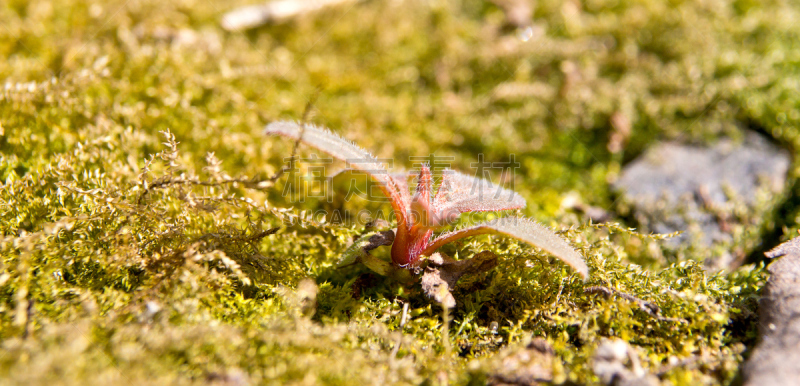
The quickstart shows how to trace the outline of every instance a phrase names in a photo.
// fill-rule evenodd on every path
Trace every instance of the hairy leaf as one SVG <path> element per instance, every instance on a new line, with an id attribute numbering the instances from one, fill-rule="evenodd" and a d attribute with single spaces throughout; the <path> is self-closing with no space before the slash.
<path id="1" fill-rule="evenodd" d="M 414 196 L 412 198 L 410 206 L 411 212 L 411 218 L 410 222 L 412 226 L 419 225 L 425 227 L 432 227 L 435 222 L 436 213 L 432 206 L 431 194 L 433 183 L 430 168 L 424 164 L 421 169 L 417 179 L 417 183 Z"/>
<path id="2" fill-rule="evenodd" d="M 458 230 L 442 234 L 435 239 L 421 254 L 429 255 L 444 245 L 462 238 L 483 234 L 504 234 L 528 243 L 548 252 L 557 257 L 575 269 L 585 280 L 588 276 L 588 268 L 582 256 L 576 251 L 562 238 L 546 227 L 530 219 L 517 217 L 506 217 Z"/>
<path id="3" fill-rule="evenodd" d="M 448 168 L 444 170 L 441 184 L 434 200 L 434 206 L 444 214 L 451 210 L 455 210 L 461 213 L 468 212 L 497 211 L 524 208 L 527 202 L 517 193 L 494 184 L 486 180 L 473 177 Z"/>
<path id="4" fill-rule="evenodd" d="M 391 178 L 385 165 L 367 151 L 327 129 L 308 124 L 302 124 L 286 121 L 281 121 L 268 124 L 263 133 L 267 135 L 279 135 L 301 141 L 336 158 L 347 162 L 349 167 L 367 172 L 379 185 L 386 196 L 390 198 L 398 220 L 398 225 L 405 223 L 406 208 L 404 199 L 399 190 L 395 180 Z"/>
<path id="5" fill-rule="evenodd" d="M 405 208 L 410 207 L 411 199 L 408 180 L 414 175 L 409 172 L 404 171 L 402 172 L 393 172 L 388 176 L 393 180 L 397 187 Z"/>

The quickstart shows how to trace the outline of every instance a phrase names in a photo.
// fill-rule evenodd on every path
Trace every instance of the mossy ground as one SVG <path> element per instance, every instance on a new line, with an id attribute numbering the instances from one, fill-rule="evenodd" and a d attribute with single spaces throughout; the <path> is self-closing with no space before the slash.
<path id="1" fill-rule="evenodd" d="M 648 371 L 656 372 L 687 357 L 697 359 L 664 372 L 661 378 L 677 385 L 731 384 L 755 337 L 756 298 L 766 278 L 762 264 L 746 265 L 732 273 L 709 274 L 700 267 L 708 251 L 675 256 L 663 253 L 656 238 L 637 235 L 617 225 L 595 225 L 560 203 L 565 194 L 576 194 L 587 204 L 610 209 L 615 199 L 607 188 L 621 166 L 657 138 L 707 142 L 724 135 L 740 138 L 743 126 L 760 130 L 794 152 L 800 144 L 800 10 L 784 1 L 536 1 L 532 39 L 526 41 L 504 25 L 502 10 L 484 1 L 365 1 L 240 34 L 220 30 L 219 17 L 242 1 L 11 1 L 0 6 L 0 153 L 0 252 L 0 383 L 31 384 L 247 382 L 329 384 L 443 383 L 476 384 L 486 381 L 503 356 L 538 335 L 555 348 L 554 382 L 596 383 L 589 360 L 602 337 L 620 337 L 634 345 Z M 322 208 L 355 211 L 368 202 L 286 202 L 282 194 L 287 177 L 270 181 L 292 151 L 290 142 L 261 136 L 262 126 L 275 119 L 299 119 L 313 98 L 309 121 L 328 126 L 399 166 L 412 167 L 409 156 L 446 155 L 455 169 L 468 170 L 481 154 L 489 161 L 504 161 L 513 153 L 520 164 L 512 186 L 529 201 L 524 213 L 560 230 L 587 257 L 592 276 L 586 284 L 553 259 L 524 244 L 502 238 L 478 238 L 444 249 L 463 258 L 488 249 L 502 257 L 496 270 L 464 282 L 454 291 L 459 303 L 445 325 L 442 311 L 415 289 L 372 274 L 362 267 L 335 268 L 340 254 L 363 228 L 320 223 L 300 213 Z M 656 320 L 626 300 L 583 293 L 590 284 L 608 286 L 657 304 L 664 316 L 684 321 Z M 798 192 L 792 191 L 774 222 L 787 235 L 798 229 Z M 632 130 L 620 152 L 609 150 L 608 142 L 620 128 L 613 117 L 626 117 Z M 402 304 L 409 304 L 409 321 L 400 329 Z"/>

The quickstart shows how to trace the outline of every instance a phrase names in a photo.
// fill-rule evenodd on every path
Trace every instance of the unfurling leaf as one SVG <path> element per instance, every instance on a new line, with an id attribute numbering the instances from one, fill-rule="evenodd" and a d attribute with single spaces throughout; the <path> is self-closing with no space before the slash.
<path id="1" fill-rule="evenodd" d="M 409 191 L 409 179 L 413 177 L 413 173 L 407 172 L 392 172 L 389 176 L 393 181 L 396 185 L 400 194 L 401 200 L 402 198 L 404 208 L 409 208 L 411 201 L 411 195 Z"/>
<path id="2" fill-rule="evenodd" d="M 412 226 L 419 226 L 427 228 L 438 226 L 438 220 L 434 208 L 432 208 L 432 199 L 433 179 L 428 165 L 422 165 L 417 181 L 415 192 L 410 204 L 411 216 L 410 222 Z"/>

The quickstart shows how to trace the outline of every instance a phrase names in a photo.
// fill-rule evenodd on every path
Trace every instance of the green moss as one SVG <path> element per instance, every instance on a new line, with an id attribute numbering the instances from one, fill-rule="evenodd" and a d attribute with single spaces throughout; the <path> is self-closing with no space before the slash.
<path id="1" fill-rule="evenodd" d="M 698 357 L 694 365 L 676 366 L 661 376 L 677 385 L 731 383 L 755 337 L 756 299 L 767 275 L 762 265 L 748 265 L 730 273 L 707 274 L 697 263 L 710 251 L 692 250 L 680 259 L 663 259 L 658 237 L 638 235 L 617 224 L 591 225 L 560 203 L 566 193 L 576 194 L 587 204 L 609 208 L 613 201 L 606 182 L 656 138 L 675 138 L 703 142 L 750 127 L 764 131 L 792 150 L 800 148 L 798 81 L 798 9 L 783 2 L 680 2 L 641 1 L 535 2 L 534 38 L 525 42 L 503 28 L 501 10 L 484 1 L 366 2 L 243 33 L 223 33 L 217 21 L 230 2 L 190 1 L 77 2 L 13 1 L 0 6 L 0 79 L 0 257 L 0 377 L 11 383 L 198 383 L 221 380 L 261 383 L 482 383 L 506 354 L 533 336 L 543 337 L 556 349 L 555 382 L 596 383 L 589 360 L 602 337 L 619 337 L 639 348 L 645 368 L 655 373 L 676 359 Z M 459 304 L 447 321 L 419 290 L 374 275 L 362 266 L 335 268 L 341 254 L 363 230 L 311 219 L 312 210 L 378 208 L 364 200 L 290 203 L 282 195 L 287 179 L 270 180 L 291 153 L 285 142 L 261 137 L 262 125 L 274 119 L 298 118 L 315 95 L 309 120 L 332 128 L 401 167 L 412 167 L 409 156 L 446 155 L 455 169 L 466 170 L 483 155 L 487 161 L 502 162 L 512 153 L 519 164 L 513 185 L 530 203 L 525 213 L 559 229 L 587 258 L 593 273 L 586 284 L 549 256 L 509 239 L 483 237 L 443 249 L 462 258 L 488 249 L 502 257 L 496 270 L 462 282 L 454 292 Z M 657 305 L 666 319 L 653 318 L 627 299 L 584 293 L 590 285 L 611 287 Z M 620 152 L 609 151 L 613 114 L 623 114 L 631 123 L 631 134 Z M 797 192 L 790 192 L 789 204 L 774 215 L 788 235 L 798 228 Z M 401 327 L 403 304 L 409 304 L 409 320 Z"/>

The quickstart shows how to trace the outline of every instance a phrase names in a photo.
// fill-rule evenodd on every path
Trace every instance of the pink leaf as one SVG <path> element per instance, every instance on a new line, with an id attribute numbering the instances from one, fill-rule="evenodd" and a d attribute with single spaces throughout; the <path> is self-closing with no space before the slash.
<path id="1" fill-rule="evenodd" d="M 527 204 L 523 197 L 513 191 L 503 188 L 483 179 L 480 179 L 445 168 L 443 172 L 442 182 L 434 200 L 434 207 L 441 213 L 447 213 L 454 210 L 460 213 L 469 212 L 496 211 L 524 208 Z"/>
<path id="2" fill-rule="evenodd" d="M 427 164 L 423 164 L 420 170 L 417 181 L 417 187 L 416 185 L 414 200 L 423 201 L 429 203 L 431 202 L 431 194 L 433 182 L 431 172 L 429 167 Z"/>
<path id="3" fill-rule="evenodd" d="M 394 182 L 400 195 L 404 208 L 409 208 L 411 201 L 409 179 L 415 176 L 415 174 L 408 172 L 392 172 L 387 175 Z M 344 168 L 337 171 L 329 176 L 331 178 L 335 178 L 340 175 L 353 171 L 353 168 Z"/>
<path id="4" fill-rule="evenodd" d="M 462 238 L 483 234 L 502 234 L 507 235 L 530 244 L 550 253 L 575 269 L 585 280 L 588 276 L 588 268 L 582 256 L 576 251 L 562 238 L 546 227 L 530 219 L 517 217 L 505 217 L 455 231 L 442 234 L 432 241 L 420 254 L 425 255 L 430 255 L 442 246 Z"/>
<path id="5" fill-rule="evenodd" d="M 370 153 L 327 129 L 308 124 L 301 125 L 294 122 L 280 121 L 268 124 L 263 133 L 267 135 L 279 135 L 301 141 L 338 159 L 346 161 L 350 167 L 367 172 L 379 185 L 385 195 L 390 198 L 398 220 L 398 226 L 405 226 L 406 220 L 407 205 L 394 179 L 390 177 L 386 166 Z"/>
<path id="6" fill-rule="evenodd" d="M 409 208 L 411 203 L 411 197 L 409 189 L 408 179 L 414 175 L 409 172 L 396 172 L 390 174 L 389 177 L 393 180 L 397 187 L 404 205 L 404 208 Z"/>
<path id="7" fill-rule="evenodd" d="M 423 164 L 417 179 L 417 183 L 414 196 L 412 197 L 410 206 L 411 212 L 411 226 L 420 226 L 424 228 L 430 228 L 436 226 L 435 218 L 436 214 L 432 207 L 432 197 L 433 181 L 429 166 L 427 164 Z"/>

